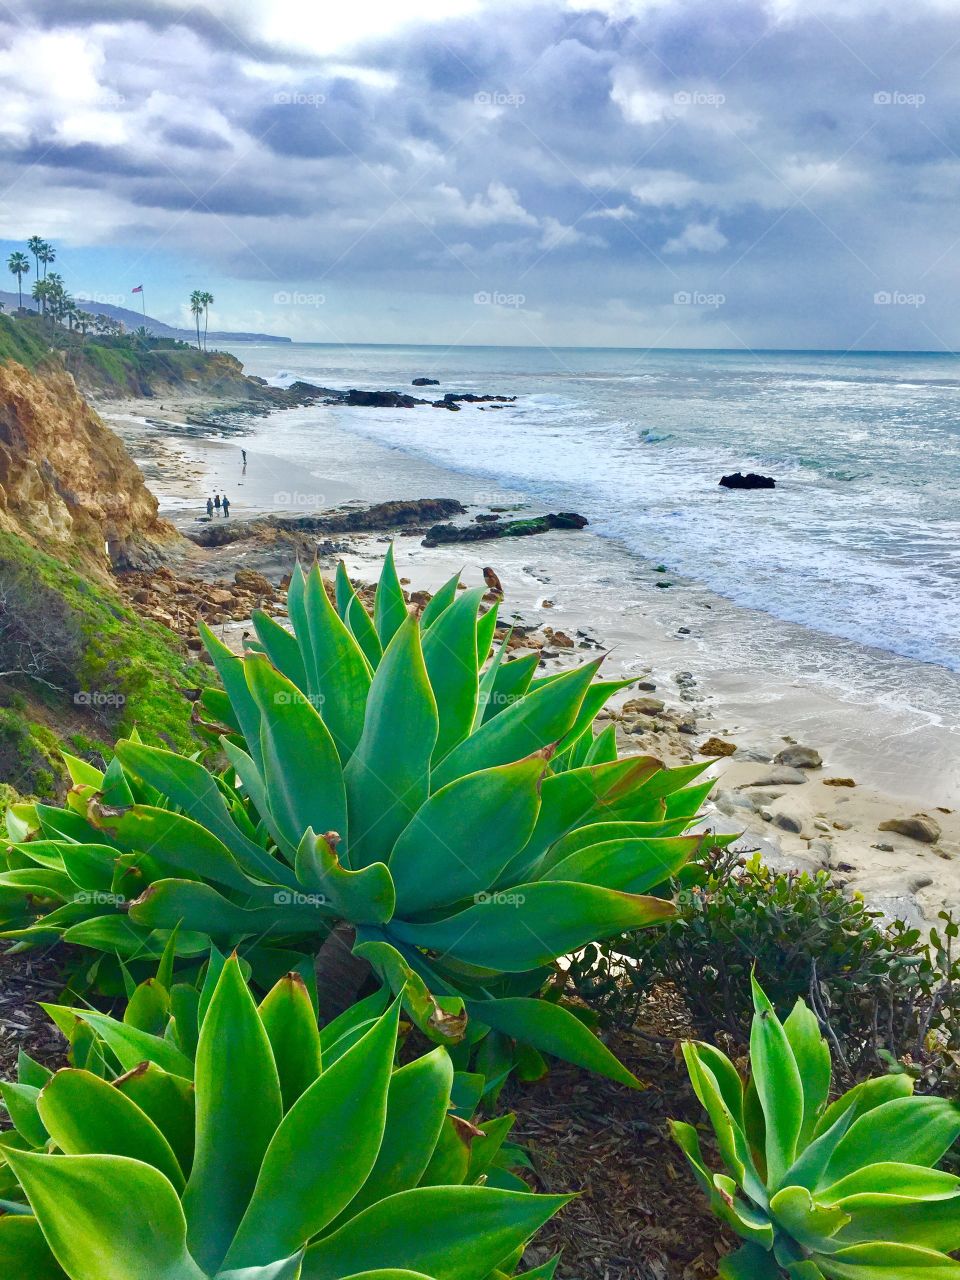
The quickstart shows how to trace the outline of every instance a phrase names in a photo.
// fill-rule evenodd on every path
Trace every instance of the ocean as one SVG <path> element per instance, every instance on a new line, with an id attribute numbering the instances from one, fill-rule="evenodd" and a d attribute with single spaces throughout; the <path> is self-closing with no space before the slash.
<path id="1" fill-rule="evenodd" d="M 341 430 L 558 508 L 581 511 L 595 530 L 644 560 L 659 562 L 741 606 L 887 653 L 960 671 L 960 357 L 945 354 L 682 351 L 294 344 L 235 348 L 247 370 L 280 385 L 299 378 L 335 387 L 408 389 L 413 376 L 437 377 L 442 385 L 416 394 L 463 390 L 517 395 L 517 402 L 503 411 L 316 409 L 274 415 L 269 421 L 269 447 L 279 455 L 304 462 L 312 456 L 325 415 L 334 415 Z M 717 485 L 722 473 L 759 470 L 776 478 L 776 491 L 728 492 Z"/>

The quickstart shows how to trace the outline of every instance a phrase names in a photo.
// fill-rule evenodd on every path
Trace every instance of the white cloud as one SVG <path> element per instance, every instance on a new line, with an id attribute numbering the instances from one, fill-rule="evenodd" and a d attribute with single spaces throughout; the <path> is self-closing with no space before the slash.
<path id="1" fill-rule="evenodd" d="M 689 223 L 679 235 L 668 240 L 663 247 L 663 252 L 669 254 L 681 254 L 689 252 L 711 253 L 719 251 L 728 245 L 728 239 L 719 229 L 715 221 L 708 223 Z"/>

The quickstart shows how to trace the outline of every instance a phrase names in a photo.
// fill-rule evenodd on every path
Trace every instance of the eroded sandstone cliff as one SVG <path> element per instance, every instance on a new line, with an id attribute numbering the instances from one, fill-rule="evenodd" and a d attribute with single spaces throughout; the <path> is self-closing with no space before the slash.
<path id="1" fill-rule="evenodd" d="M 119 438 L 107 427 L 80 394 L 72 377 L 67 372 L 30 372 L 20 364 L 10 361 L 0 364 L 0 529 L 20 535 L 30 544 L 105 578 L 110 570 L 155 565 L 180 538 L 171 525 L 157 516 L 157 502 Z"/>

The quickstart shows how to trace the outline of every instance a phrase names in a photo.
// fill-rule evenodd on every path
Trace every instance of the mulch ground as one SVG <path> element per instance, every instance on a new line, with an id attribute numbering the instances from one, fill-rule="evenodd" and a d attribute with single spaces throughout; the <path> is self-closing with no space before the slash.
<path id="1" fill-rule="evenodd" d="M 54 952 L 37 949 L 19 954 L 0 954 L 0 1080 L 16 1080 L 17 1058 L 20 1048 L 44 1065 L 53 1068 L 64 1064 L 66 1043 L 48 1017 L 39 1007 L 38 1001 L 57 1002 L 63 992 L 64 980 Z M 4 1127 L 6 1116 L 0 1118 L 0 1127 Z"/>
<path id="2" fill-rule="evenodd" d="M 518 1114 L 511 1140 L 524 1145 L 533 1163 L 540 1190 L 554 1192 L 580 1191 L 579 1195 L 545 1227 L 524 1259 L 533 1266 L 562 1250 L 558 1275 L 564 1280 L 715 1280 L 719 1257 L 728 1250 L 685 1161 L 669 1135 L 667 1118 L 699 1123 L 703 1116 L 676 1049 L 678 1039 L 688 1033 L 681 1016 L 668 1003 L 651 1012 L 654 1026 L 609 1036 L 609 1047 L 648 1087 L 640 1093 L 556 1061 L 545 1080 L 534 1086 L 511 1084 L 501 1097 L 501 1106 Z"/>

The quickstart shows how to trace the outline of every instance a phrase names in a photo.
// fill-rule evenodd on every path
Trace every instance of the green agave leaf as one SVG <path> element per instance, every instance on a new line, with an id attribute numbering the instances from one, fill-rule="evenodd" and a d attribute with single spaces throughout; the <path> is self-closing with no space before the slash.
<path id="1" fill-rule="evenodd" d="M 938 1252 L 892 1242 L 858 1244 L 832 1254 L 817 1257 L 817 1263 L 827 1280 L 956 1280 L 960 1275 L 960 1262 L 954 1261 Z"/>
<path id="2" fill-rule="evenodd" d="M 492 604 L 477 620 L 477 641 L 478 663 L 480 667 L 484 665 L 491 653 L 496 631 L 499 609 L 499 601 Z M 478 701 L 478 713 L 481 706 Z"/>
<path id="3" fill-rule="evenodd" d="M 313 1083 L 321 1073 L 321 1041 L 316 1017 L 307 987 L 299 974 L 290 973 L 276 983 L 261 1003 L 258 1011 L 271 1046 L 279 1078 L 284 1114 L 297 1100 Z"/>
<path id="4" fill-rule="evenodd" d="M 396 569 L 394 555 L 394 544 L 390 542 L 375 593 L 374 608 L 374 623 L 382 647 L 386 650 L 395 633 L 401 628 L 408 616 L 408 610 Z"/>
<path id="5" fill-rule="evenodd" d="M 309 688 L 306 675 L 306 671 L 300 647 L 295 636 L 278 622 L 260 609 L 252 611 L 251 618 L 258 637 L 270 662 L 290 681 L 302 692 L 307 692 Z"/>
<path id="6" fill-rule="evenodd" d="M 109 1154 L 134 1158 L 151 1165 L 164 1175 L 177 1191 L 183 1188 L 184 1176 L 176 1157 L 167 1140 L 150 1118 L 124 1093 L 88 1071 L 66 1068 L 57 1071 L 38 1098 L 38 1110 L 44 1125 L 58 1147 L 67 1155 L 86 1155 Z"/>
<path id="7" fill-rule="evenodd" d="M 698 836 L 656 839 L 616 839 L 580 849 L 544 871 L 542 879 L 588 883 L 636 894 L 647 892 L 672 878 L 699 850 L 703 840 Z"/>
<path id="8" fill-rule="evenodd" d="M 326 907 L 341 917 L 357 924 L 378 924 L 388 921 L 394 914 L 396 895 L 393 879 L 386 865 L 381 862 L 375 862 L 357 871 L 349 871 L 342 866 L 335 850 L 325 837 L 315 835 L 311 828 L 304 833 L 297 853 L 295 866 L 300 883 L 310 889 L 317 889 L 325 901 Z"/>
<path id="9" fill-rule="evenodd" d="M 793 1010 L 784 1023 L 784 1030 L 800 1074 L 803 1094 L 803 1120 L 798 1140 L 798 1150 L 803 1150 L 809 1142 L 829 1098 L 832 1075 L 830 1051 L 821 1033 L 819 1023 L 802 999 L 798 999 Z"/>
<path id="10" fill-rule="evenodd" d="M 850 1222 L 850 1215 L 838 1207 L 815 1202 L 810 1192 L 806 1188 L 787 1186 L 771 1198 L 770 1212 L 778 1223 L 803 1248 L 811 1250 L 828 1247 L 827 1242 L 843 1227 Z"/>
<path id="11" fill-rule="evenodd" d="M 389 868 L 397 890 L 397 912 L 404 916 L 466 899 L 489 888 L 512 857 L 527 843 L 536 823 L 539 806 L 539 784 L 547 765 L 542 753 L 526 759 L 467 775 L 434 792 L 398 837 L 389 858 Z"/>
<path id="12" fill-rule="evenodd" d="M 188 1254 L 185 1241 L 186 1227 L 178 1196 L 168 1180 L 152 1166 L 120 1155 L 42 1155 L 8 1151 L 6 1155 L 31 1204 L 51 1250 L 72 1280 L 205 1280 L 204 1274 Z"/>
<path id="13" fill-rule="evenodd" d="M 333 1234 L 309 1247 L 304 1258 L 303 1280 L 338 1280 L 363 1268 L 372 1269 L 392 1265 L 422 1271 L 438 1280 L 485 1280 L 493 1267 L 525 1241 L 571 1198 L 566 1196 L 543 1196 L 478 1187 L 423 1187 L 400 1193 L 369 1207 Z"/>
<path id="14" fill-rule="evenodd" d="M 26 1280 L 68 1280 L 65 1273 L 54 1258 L 36 1219 L 32 1216 L 6 1214 L 0 1217 L 0 1276 L 22 1277 Z"/>
<path id="15" fill-rule="evenodd" d="M 430 1039 L 441 1044 L 456 1044 L 463 1038 L 466 1021 L 462 1000 L 456 997 L 435 997 L 421 976 L 410 965 L 398 949 L 381 939 L 367 939 L 358 935 L 358 943 L 354 947 L 354 954 L 367 960 L 380 975 L 387 987 L 402 997 L 404 1011 L 414 1024 Z"/>
<path id="16" fill-rule="evenodd" d="M 318 1233 L 345 1208 L 361 1188 L 377 1159 L 385 1124 L 388 1090 L 396 1045 L 400 1006 L 398 1001 L 355 1045 L 323 1072 L 301 1096 L 281 1122 L 266 1151 L 254 1192 L 227 1257 L 228 1266 L 262 1264 L 299 1248 Z"/>
<path id="17" fill-rule="evenodd" d="M 424 664 L 417 620 L 411 614 L 397 630 L 378 667 L 369 692 L 362 736 L 345 771 L 350 829 L 349 866 L 358 869 L 378 860 L 385 862 L 399 834 L 427 798 L 430 784 L 430 762 L 439 727 L 437 707 Z"/>
<path id="18" fill-rule="evenodd" d="M 0 1082 L 0 1096 L 17 1133 L 33 1148 L 43 1147 L 47 1140 L 47 1132 L 38 1110 L 38 1103 L 40 1088 L 23 1083 Z"/>
<path id="19" fill-rule="evenodd" d="M 874 1163 L 877 1152 L 890 1151 L 906 1164 L 935 1165 L 954 1143 L 960 1133 L 960 1107 L 954 1102 L 934 1097 L 901 1097 L 882 1103 L 857 1119 L 850 1127 L 837 1146 L 823 1175 L 823 1181 L 835 1182 L 863 1166 Z"/>
<path id="20" fill-rule="evenodd" d="M 210 1272 L 215 1272 L 222 1264 L 257 1183 L 264 1156 L 282 1118 L 280 1085 L 270 1042 L 234 955 L 225 963 L 202 1024 L 196 1059 L 196 1154 L 183 1198 L 191 1254 Z M 273 1257 L 288 1255 L 288 1249 Z"/>
<path id="21" fill-rule="evenodd" d="M 781 1280 L 781 1272 L 771 1254 L 755 1244 L 749 1243 L 722 1259 L 719 1265 L 719 1275 L 722 1280 Z"/>
<path id="22" fill-rule="evenodd" d="M 641 928 L 674 915 L 674 907 L 660 899 L 622 893 L 591 885 L 554 882 L 523 884 L 508 892 L 492 894 L 448 919 L 428 924 L 409 924 L 397 918 L 390 924 L 391 935 L 413 946 L 434 949 L 471 963 L 507 972 L 524 972 L 552 962 L 556 958 L 576 950 L 588 942 L 634 928 Z"/>
<path id="23" fill-rule="evenodd" d="M 828 1106 L 818 1121 L 813 1135 L 818 1138 L 832 1128 L 839 1117 L 850 1111 L 850 1123 L 868 1111 L 893 1098 L 911 1096 L 914 1088 L 913 1079 L 904 1073 L 880 1076 L 858 1084 Z"/>
<path id="24" fill-rule="evenodd" d="M 130 906 L 129 916 L 132 921 L 150 928 L 174 928 L 179 922 L 185 929 L 198 932 L 205 930 L 211 937 L 229 941 L 271 931 L 283 936 L 294 934 L 310 934 L 320 930 L 322 920 L 327 908 L 318 894 L 316 902 L 298 901 L 311 896 L 283 888 L 274 890 L 271 904 L 246 908 L 236 905 L 208 884 L 165 878 L 153 884 Z"/>
<path id="25" fill-rule="evenodd" d="M 333 1230 L 371 1205 L 396 1193 L 416 1187 L 428 1166 L 441 1131 L 449 1105 L 454 1076 L 453 1067 L 448 1054 L 442 1047 L 394 1071 L 390 1080 L 383 1138 L 372 1170 L 356 1195 L 333 1224 Z"/>
<path id="26" fill-rule="evenodd" d="M 336 577 L 337 612 L 355 638 L 367 661 L 371 670 L 375 670 L 382 656 L 383 649 L 372 620 L 349 580 L 345 566 L 341 560 L 338 566 Z"/>
<path id="27" fill-rule="evenodd" d="M 473 1139 L 479 1132 L 472 1123 L 453 1113 L 444 1117 L 431 1159 L 420 1181 L 420 1187 L 449 1186 L 459 1186 L 467 1180 Z"/>
<path id="28" fill-rule="evenodd" d="M 774 1228 L 766 1214 L 736 1197 L 737 1185 L 730 1179 L 724 1179 L 722 1175 L 713 1175 L 706 1166 L 697 1132 L 691 1125 L 671 1120 L 669 1123 L 672 1135 L 688 1160 L 696 1180 L 707 1197 L 714 1214 L 741 1236 L 765 1251 L 771 1249 L 774 1243 Z"/>
<path id="29" fill-rule="evenodd" d="M 470 732 L 475 718 L 479 689 L 477 643 L 477 611 L 485 589 L 478 588 L 463 593 L 441 614 L 432 627 L 423 632 L 422 641 L 423 658 L 429 680 L 435 696 L 439 718 L 439 731 L 433 754 L 434 763 L 439 761 Z"/>
<path id="30" fill-rule="evenodd" d="M 291 614 L 302 649 L 305 641 L 300 629 L 304 628 L 312 660 L 303 652 L 311 694 L 316 696 L 322 717 L 336 744 L 342 763 L 346 763 L 360 739 L 364 721 L 364 710 L 371 679 L 371 667 L 353 636 L 329 600 L 318 567 L 314 565 L 306 581 L 303 592 L 303 617 L 299 620 Z"/>
<path id="31" fill-rule="evenodd" d="M 199 633 L 220 677 L 229 700 L 231 710 L 258 768 L 262 770 L 259 742 L 260 736 L 260 714 L 248 687 L 243 660 L 233 653 L 214 634 L 206 624 L 200 621 L 198 625 Z"/>
<path id="32" fill-rule="evenodd" d="M 540 659 L 537 651 L 512 659 L 500 658 L 501 649 L 496 665 L 491 668 L 492 678 L 488 687 L 484 690 L 485 704 L 482 710 L 482 721 L 487 721 L 518 701 L 528 690 Z"/>
<path id="33" fill-rule="evenodd" d="M 633 1088 L 642 1087 L 637 1079 L 585 1025 L 582 1021 L 563 1006 L 532 998 L 516 997 L 467 1002 L 467 1011 L 470 1017 L 515 1040 L 531 1044 L 542 1052 L 575 1064 Z"/>
<path id="34" fill-rule="evenodd" d="M 836 1240 L 848 1244 L 886 1240 L 948 1252 L 954 1251 L 960 1238 L 960 1194 L 929 1200 L 877 1193 L 846 1196 L 840 1207 L 850 1215 L 850 1222 L 836 1235 Z"/>
<path id="35" fill-rule="evenodd" d="M 797 1064 L 789 1041 L 772 1005 L 752 976 L 755 1015 L 752 1026 L 750 1044 L 752 1072 L 766 1121 L 766 1156 L 768 1184 L 773 1191 L 783 1185 L 784 1175 L 794 1162 L 804 1117 L 804 1091 Z"/>
<path id="36" fill-rule="evenodd" d="M 104 1041 L 117 1058 L 124 1071 L 131 1071 L 144 1061 L 153 1062 L 164 1070 L 187 1080 L 193 1080 L 194 1068 L 192 1060 L 184 1055 L 169 1041 L 142 1031 L 96 1011 L 87 1009 L 77 1010 L 62 1006 L 41 1002 L 41 1006 L 69 1040 L 74 1034 L 77 1022 L 87 1023 Z"/>
<path id="37" fill-rule="evenodd" d="M 136 987 L 130 997 L 123 1015 L 123 1021 L 144 1031 L 157 1035 L 163 1034 L 169 1018 L 169 994 L 155 979 L 147 979 Z"/>
<path id="38" fill-rule="evenodd" d="M 163 1070 L 154 1063 L 142 1062 L 137 1067 L 114 1080 L 112 1087 L 131 1100 L 150 1118 L 166 1139 L 175 1155 L 180 1168 L 185 1172 L 192 1166 L 194 1147 L 194 1089 L 191 1082 Z"/>
<path id="39" fill-rule="evenodd" d="M 214 1280 L 300 1280 L 303 1253 L 302 1250 L 290 1258 L 263 1266 L 246 1267 L 235 1270 L 223 1271 L 218 1272 Z"/>
<path id="40" fill-rule="evenodd" d="M 458 596 L 458 589 L 460 581 L 460 571 L 445 582 L 438 590 L 424 608 L 420 618 L 421 629 L 425 631 L 433 625 Z"/>
<path id="41" fill-rule="evenodd" d="M 861 1167 L 835 1183 L 818 1191 L 818 1198 L 827 1203 L 842 1202 L 846 1197 L 876 1194 L 916 1199 L 930 1199 L 952 1198 L 960 1189 L 960 1178 L 947 1172 L 919 1165 L 900 1162 L 881 1162 Z"/>
<path id="42" fill-rule="evenodd" d="M 124 765 L 154 786 L 185 811 L 187 815 L 205 827 L 224 843 L 245 872 L 268 883 L 282 882 L 293 888 L 296 883 L 293 873 L 277 859 L 270 856 L 240 831 L 233 819 L 214 777 L 199 763 L 165 750 L 133 744 L 128 741 L 117 743 L 116 750 Z"/>
<path id="43" fill-rule="evenodd" d="M 525 757 L 559 740 L 573 724 L 588 687 L 600 665 L 598 660 L 565 673 L 555 681 L 529 694 L 488 721 L 446 756 L 435 771 L 432 786 L 436 790 L 459 777 Z"/>
<path id="44" fill-rule="evenodd" d="M 336 745 L 322 718 L 299 689 L 261 658 L 246 659 L 244 666 L 249 687 L 260 713 L 260 738 L 264 785 L 270 810 L 290 844 L 296 848 L 308 827 L 321 832 L 334 831 L 347 840 L 347 812 L 342 770 Z"/>
<path id="45" fill-rule="evenodd" d="M 385 986 L 361 1000 L 320 1029 L 321 1052 L 324 1059 L 335 1043 L 358 1025 L 368 1023 L 380 1017 L 390 1002 L 390 988 Z"/>

